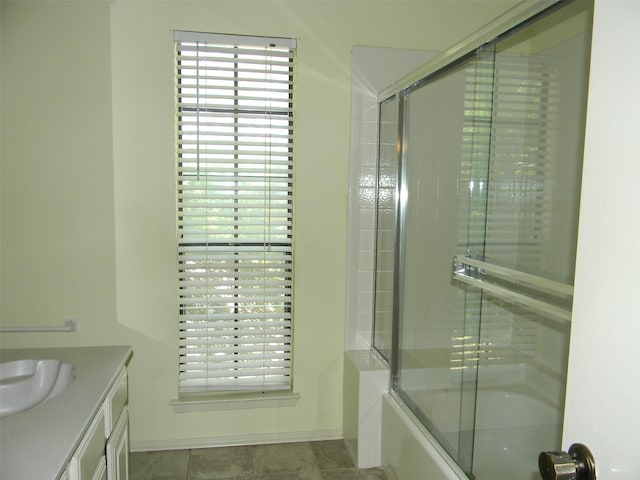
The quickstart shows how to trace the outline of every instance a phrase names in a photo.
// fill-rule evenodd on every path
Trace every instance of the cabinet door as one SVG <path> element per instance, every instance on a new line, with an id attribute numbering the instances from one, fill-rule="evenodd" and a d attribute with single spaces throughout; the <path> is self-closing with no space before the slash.
<path id="1" fill-rule="evenodd" d="M 92 478 L 92 480 L 107 480 L 107 475 L 106 462 L 104 457 L 103 457 L 94 474 Z"/>
<path id="2" fill-rule="evenodd" d="M 95 478 L 95 474 L 101 462 L 104 462 L 105 428 L 104 415 L 103 408 L 100 408 L 80 443 L 69 464 L 68 472 L 70 480 L 87 480 Z"/>
<path id="3" fill-rule="evenodd" d="M 129 480 L 129 474 L 128 457 L 129 453 L 128 432 L 128 408 L 125 406 L 113 430 L 112 434 L 107 443 L 106 449 L 107 457 L 107 480 Z"/>

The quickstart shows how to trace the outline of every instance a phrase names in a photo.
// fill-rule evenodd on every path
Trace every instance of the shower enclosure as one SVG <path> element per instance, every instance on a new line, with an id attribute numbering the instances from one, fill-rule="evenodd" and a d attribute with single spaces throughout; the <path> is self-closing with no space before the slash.
<path id="1" fill-rule="evenodd" d="M 376 243 L 374 346 L 391 365 L 391 392 L 431 434 L 469 478 L 480 480 L 506 479 L 537 480 L 537 451 L 560 448 L 576 247 L 592 4 L 578 1 L 557 4 L 514 28 L 453 58 L 380 102 Z"/>

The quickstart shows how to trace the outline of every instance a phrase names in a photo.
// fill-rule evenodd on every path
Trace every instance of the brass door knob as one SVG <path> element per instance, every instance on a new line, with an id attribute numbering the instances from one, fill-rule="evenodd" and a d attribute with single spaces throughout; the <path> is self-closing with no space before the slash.
<path id="1" fill-rule="evenodd" d="M 596 473 L 595 462 L 591 453 L 587 447 L 581 444 L 577 443 L 570 446 L 568 452 L 549 451 L 540 453 L 538 460 L 539 471 L 543 480 L 596 480 Z"/>

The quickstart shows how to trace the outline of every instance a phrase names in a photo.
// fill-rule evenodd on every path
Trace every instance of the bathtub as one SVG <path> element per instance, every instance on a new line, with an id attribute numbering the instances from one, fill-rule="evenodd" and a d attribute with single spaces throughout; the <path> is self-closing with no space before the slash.
<path id="1" fill-rule="evenodd" d="M 493 480 L 497 478 L 511 478 L 519 480 L 539 480 L 537 461 L 538 451 L 558 449 L 563 419 L 554 406 L 525 386 L 520 388 L 479 389 L 477 393 L 475 436 L 473 456 L 473 471 L 477 480 Z M 430 433 L 398 398 L 394 393 L 384 395 L 382 409 L 382 463 L 389 478 L 400 480 L 457 480 L 468 478 Z M 435 391 L 427 394 L 435 397 L 433 403 L 447 404 L 439 401 L 438 396 L 445 394 Z"/>

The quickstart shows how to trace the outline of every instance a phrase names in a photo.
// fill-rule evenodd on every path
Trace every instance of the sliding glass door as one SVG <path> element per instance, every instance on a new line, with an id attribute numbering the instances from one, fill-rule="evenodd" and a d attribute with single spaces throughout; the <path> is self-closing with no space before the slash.
<path id="1" fill-rule="evenodd" d="M 392 389 L 468 475 L 479 480 L 537 478 L 534 452 L 560 446 L 579 201 L 591 13 L 591 3 L 577 2 L 547 13 L 456 60 L 381 104 L 377 242 L 375 345 L 392 363 Z"/>

